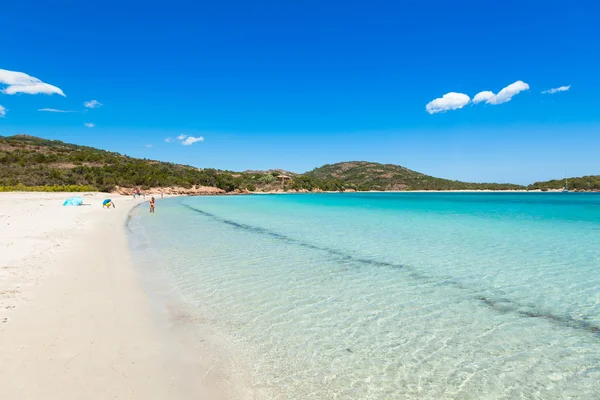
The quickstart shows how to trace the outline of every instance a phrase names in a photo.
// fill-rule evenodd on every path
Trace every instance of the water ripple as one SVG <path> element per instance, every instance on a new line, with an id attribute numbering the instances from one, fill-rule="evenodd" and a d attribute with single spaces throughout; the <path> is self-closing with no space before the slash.
<path id="1" fill-rule="evenodd" d="M 268 229 L 226 219 L 184 203 L 180 202 L 182 206 L 198 214 L 235 228 L 270 237 L 274 239 L 306 248 L 327 253 L 339 261 L 349 262 L 374 267 L 385 267 L 397 269 L 403 269 L 409 272 L 409 276 L 418 280 L 429 282 L 436 278 L 422 273 L 406 265 L 402 264 L 357 257 L 339 250 L 321 246 L 287 236 Z M 499 313 L 511 313 L 522 317 L 543 319 L 556 325 L 588 332 L 600 338 L 600 326 L 594 324 L 583 319 L 577 319 L 567 315 L 558 315 L 548 312 L 528 310 L 526 306 L 505 298 L 496 298 L 489 296 L 474 296 L 480 303 Z M 445 279 L 437 283 L 476 293 L 476 290 L 452 279 Z"/>

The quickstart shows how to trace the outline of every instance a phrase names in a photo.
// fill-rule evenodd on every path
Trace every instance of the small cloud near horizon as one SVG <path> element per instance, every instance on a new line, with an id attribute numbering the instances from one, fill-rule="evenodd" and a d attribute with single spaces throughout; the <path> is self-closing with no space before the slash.
<path id="1" fill-rule="evenodd" d="M 88 128 L 94 128 L 95 126 L 95 124 L 94 123 L 86 122 L 85 121 L 84 126 L 86 126 Z"/>
<path id="2" fill-rule="evenodd" d="M 197 142 L 203 142 L 205 138 L 201 137 L 194 137 L 190 136 L 188 137 L 182 141 L 182 145 L 188 146 L 193 144 Z"/>
<path id="3" fill-rule="evenodd" d="M 90 100 L 92 101 L 87 101 L 83 103 L 84 105 L 84 107 L 93 109 L 102 107 L 103 104 L 96 100 Z"/>
<path id="4" fill-rule="evenodd" d="M 59 88 L 53 85 L 43 82 L 39 79 L 22 72 L 0 69 L 0 83 L 8 86 L 0 91 L 5 94 L 12 95 L 20 93 L 27 94 L 57 94 L 61 96 L 66 97 L 63 91 Z"/>
<path id="5" fill-rule="evenodd" d="M 433 100 L 426 105 L 426 111 L 431 114 L 453 110 L 459 109 L 463 107 L 470 102 L 470 98 L 467 94 L 453 92 L 449 92 L 441 97 Z"/>
<path id="6" fill-rule="evenodd" d="M 561 86 L 557 88 L 553 88 L 540 92 L 543 94 L 552 94 L 560 92 L 568 91 L 570 89 L 571 85 L 567 85 L 569 86 Z"/>
<path id="7" fill-rule="evenodd" d="M 179 134 L 181 135 L 177 136 L 177 139 L 180 140 L 185 140 L 187 136 L 183 134 Z"/>
<path id="8" fill-rule="evenodd" d="M 147 148 L 151 148 L 152 146 L 152 144 L 146 144 L 145 147 Z"/>
<path id="9" fill-rule="evenodd" d="M 164 139 L 164 142 L 168 143 L 172 143 L 173 142 L 173 138 L 169 137 L 168 137 Z"/>
<path id="10" fill-rule="evenodd" d="M 529 85 L 523 81 L 519 80 L 509 85 L 502 89 L 496 94 L 490 91 L 484 91 L 480 92 L 474 96 L 472 102 L 476 104 L 483 102 L 489 104 L 496 105 L 508 102 L 516 95 L 525 90 L 529 90 Z"/>
<path id="11" fill-rule="evenodd" d="M 76 113 L 80 111 L 68 110 L 64 110 L 49 108 L 42 108 L 37 110 L 43 112 L 63 113 Z"/>
<path id="12" fill-rule="evenodd" d="M 4 118 L 6 115 L 7 109 L 1 105 L 0 106 L 0 118 Z"/>

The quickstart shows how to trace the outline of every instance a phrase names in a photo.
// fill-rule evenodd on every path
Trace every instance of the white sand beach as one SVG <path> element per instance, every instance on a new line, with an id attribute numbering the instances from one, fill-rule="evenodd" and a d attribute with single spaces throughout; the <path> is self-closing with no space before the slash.
<path id="1" fill-rule="evenodd" d="M 123 196 L 111 195 L 116 204 L 115 209 L 103 209 L 100 204 L 107 194 L 95 193 L 83 195 L 85 206 L 63 207 L 61 202 L 70 195 L 62 193 L 0 193 L 0 397 L 6 399 L 195 399 L 232 398 L 216 391 L 211 382 L 211 364 L 200 357 L 192 356 L 187 349 L 171 337 L 157 316 L 133 266 L 124 226 L 128 213 L 136 203 L 144 201 Z"/>

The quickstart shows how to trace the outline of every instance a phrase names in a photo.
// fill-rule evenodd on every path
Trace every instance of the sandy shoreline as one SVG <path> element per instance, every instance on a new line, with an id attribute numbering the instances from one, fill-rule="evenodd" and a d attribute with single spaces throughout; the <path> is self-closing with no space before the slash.
<path id="1" fill-rule="evenodd" d="M 62 202 L 68 195 L 61 193 L 0 193 L 0 360 L 0 393 L 7 399 L 143 399 L 233 398 L 219 391 L 207 376 L 212 367 L 198 355 L 191 356 L 189 347 L 177 342 L 154 311 L 151 302 L 135 271 L 124 226 L 128 213 L 135 205 L 144 201 L 125 196 L 111 195 L 118 208 L 106 210 L 101 208 L 101 201 L 108 195 L 99 193 L 84 194 L 84 207 L 63 207 Z"/>

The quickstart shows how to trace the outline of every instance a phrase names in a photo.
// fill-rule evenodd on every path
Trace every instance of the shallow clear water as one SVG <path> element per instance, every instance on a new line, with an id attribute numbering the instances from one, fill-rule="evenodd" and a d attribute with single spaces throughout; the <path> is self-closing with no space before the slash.
<path id="1" fill-rule="evenodd" d="M 289 399 L 379 399 L 402 398 L 437 399 L 532 399 L 600 399 L 600 195 L 591 194 L 502 194 L 371 193 L 362 194 L 277 195 L 177 198 L 158 201 L 156 215 L 138 212 L 137 222 L 144 230 L 161 266 L 173 281 L 183 302 L 204 318 L 242 353 L 251 370 L 253 386 Z"/>

